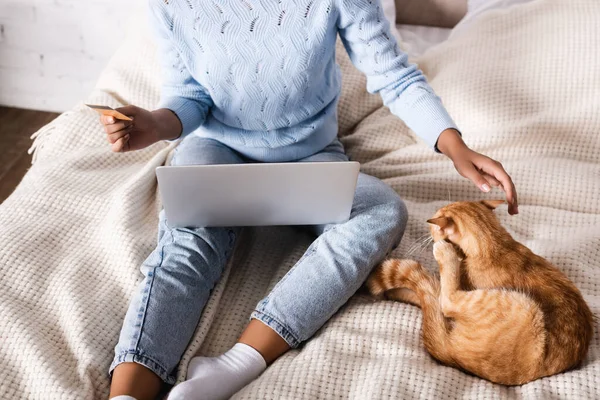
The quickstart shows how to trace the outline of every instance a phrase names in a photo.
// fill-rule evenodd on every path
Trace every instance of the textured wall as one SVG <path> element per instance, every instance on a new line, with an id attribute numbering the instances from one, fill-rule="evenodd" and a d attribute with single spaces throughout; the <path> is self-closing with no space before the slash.
<path id="1" fill-rule="evenodd" d="M 0 104 L 28 108 L 53 111 L 64 111 L 85 98 L 93 87 L 98 75 L 118 45 L 127 28 L 128 21 L 134 12 L 142 12 L 143 0 L 0 0 Z"/>

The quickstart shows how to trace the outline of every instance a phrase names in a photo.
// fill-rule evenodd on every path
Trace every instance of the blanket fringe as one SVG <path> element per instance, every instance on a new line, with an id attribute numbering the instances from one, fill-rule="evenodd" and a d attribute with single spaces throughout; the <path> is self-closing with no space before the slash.
<path id="1" fill-rule="evenodd" d="M 83 104 L 79 104 L 73 109 L 65 112 L 60 115 L 55 119 L 46 125 L 41 128 L 30 136 L 33 141 L 30 148 L 27 150 L 28 154 L 32 155 L 32 166 L 37 161 L 38 151 L 44 147 L 44 145 L 50 137 L 52 133 L 60 123 L 66 119 L 70 118 L 73 114 L 83 109 Z"/>

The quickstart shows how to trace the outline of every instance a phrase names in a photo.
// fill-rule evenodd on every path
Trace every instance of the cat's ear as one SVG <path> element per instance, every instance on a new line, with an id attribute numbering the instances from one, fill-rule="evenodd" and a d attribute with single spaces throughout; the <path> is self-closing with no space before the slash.
<path id="1" fill-rule="evenodd" d="M 492 210 L 496 209 L 499 206 L 505 203 L 505 200 L 482 200 L 481 203 L 489 209 Z"/>
<path id="2" fill-rule="evenodd" d="M 445 217 L 437 217 L 439 218 L 435 218 L 427 220 L 427 223 L 435 225 L 437 225 L 439 228 L 444 229 L 451 225 L 453 221 L 449 218 Z"/>

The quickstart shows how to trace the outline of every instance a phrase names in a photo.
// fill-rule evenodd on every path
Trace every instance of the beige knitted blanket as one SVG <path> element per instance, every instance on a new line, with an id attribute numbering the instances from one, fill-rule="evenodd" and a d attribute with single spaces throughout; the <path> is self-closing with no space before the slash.
<path id="1" fill-rule="evenodd" d="M 0 397 L 8 399 L 106 399 L 109 386 L 107 371 L 130 296 L 141 277 L 139 266 L 155 245 L 158 209 L 154 168 L 165 163 L 174 145 L 159 144 L 142 151 L 125 154 L 111 154 L 95 114 L 80 105 L 37 133 L 34 164 L 16 191 L 0 208 Z M 520 197 L 520 216 L 508 217 L 505 206 L 497 211 L 504 225 L 519 240 L 557 265 L 575 282 L 596 314 L 600 311 L 600 28 L 600 3 L 596 0 L 538 0 L 526 5 L 485 15 L 418 60 L 464 133 L 465 140 L 476 149 L 502 161 L 516 182 Z M 514 388 L 498 386 L 435 363 L 425 351 L 420 340 L 421 310 L 395 302 L 376 302 L 363 295 L 356 295 L 305 346 L 286 354 L 235 397 L 241 399 L 361 399 L 516 398 L 539 399 L 597 399 L 600 382 L 600 340 L 597 332 L 587 359 L 579 369 Z M 411 216 L 405 238 L 393 255 L 402 257 L 427 228 L 424 221 L 448 201 L 483 198 L 482 194 L 454 171 L 449 161 L 426 148 L 399 120 L 389 114 L 378 98 L 365 93 L 365 80 L 349 63 L 343 51 L 337 51 L 344 75 L 340 136 L 353 160 L 361 161 L 363 171 L 383 179 L 405 199 Z M 214 291 L 196 333 L 181 364 L 185 367 L 193 354 L 215 355 L 233 344 L 255 305 L 298 259 L 312 238 L 292 228 L 245 229 L 231 264 Z M 144 30 L 137 26 L 111 62 L 88 101 L 113 105 L 131 103 L 150 108 L 158 101 L 158 73 L 153 46 Z M 434 265 L 430 248 L 411 254 L 432 269 Z"/>

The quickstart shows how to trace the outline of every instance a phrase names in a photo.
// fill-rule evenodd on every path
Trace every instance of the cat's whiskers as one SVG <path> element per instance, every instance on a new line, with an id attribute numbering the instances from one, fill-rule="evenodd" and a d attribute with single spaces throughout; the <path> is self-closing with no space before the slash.
<path id="1" fill-rule="evenodd" d="M 420 252 L 417 254 L 421 254 L 423 250 L 424 250 L 433 242 L 433 238 L 428 234 L 424 239 L 420 240 L 411 246 L 408 250 L 406 254 L 408 256 L 412 255 L 413 254 L 418 251 Z"/>
<path id="2" fill-rule="evenodd" d="M 418 245 L 424 240 L 425 240 L 428 235 L 429 234 L 425 234 L 415 239 L 415 240 L 409 247 L 407 251 L 410 251 L 413 247 Z"/>
<path id="3" fill-rule="evenodd" d="M 415 240 L 411 246 L 407 249 L 407 253 L 409 254 L 415 250 L 415 249 L 420 247 L 425 240 L 426 242 L 428 234 L 425 234 Z"/>
<path id="4" fill-rule="evenodd" d="M 424 250 L 428 248 L 431 243 L 433 243 L 434 240 L 433 237 L 430 237 L 424 244 L 421 248 L 419 252 L 417 253 L 417 257 L 421 255 Z"/>

